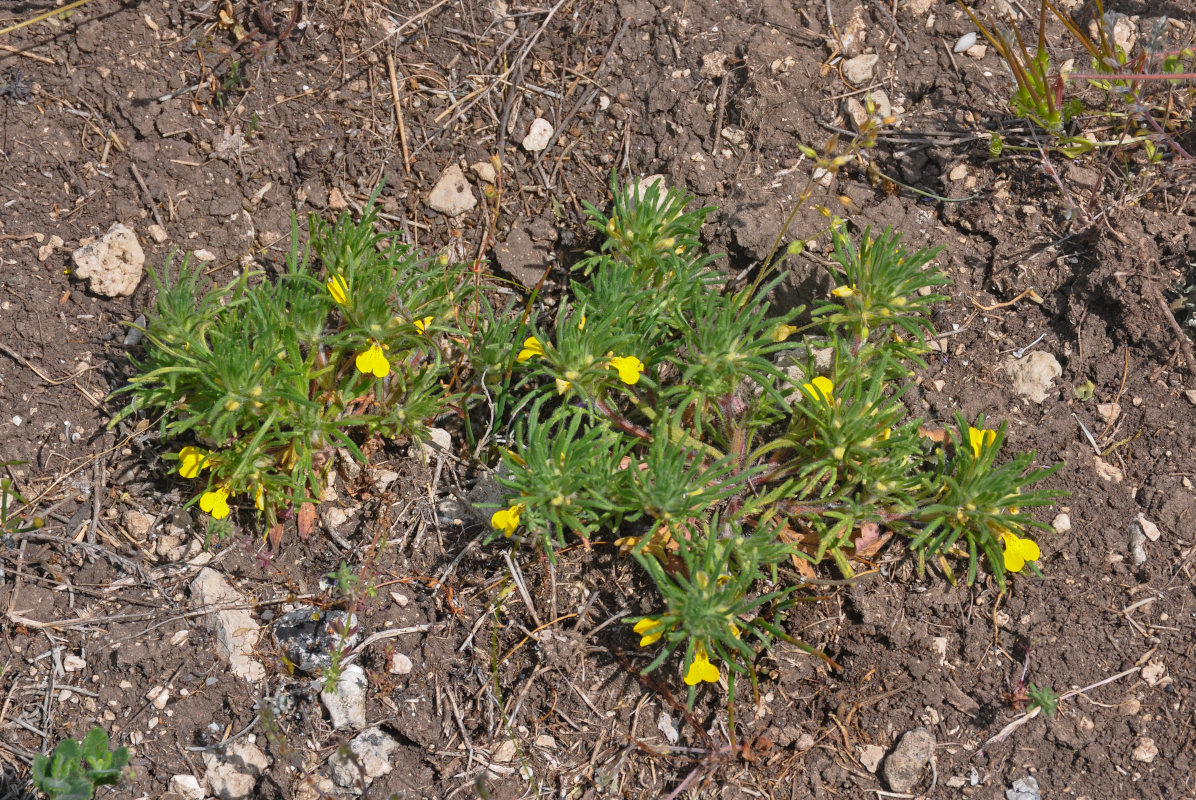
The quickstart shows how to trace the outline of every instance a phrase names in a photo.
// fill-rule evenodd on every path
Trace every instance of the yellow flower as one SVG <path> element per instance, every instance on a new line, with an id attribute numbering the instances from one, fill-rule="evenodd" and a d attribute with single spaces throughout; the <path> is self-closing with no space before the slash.
<path id="1" fill-rule="evenodd" d="M 583 312 L 577 326 L 577 330 L 580 331 L 584 330 L 585 325 L 587 320 L 586 314 Z"/>
<path id="2" fill-rule="evenodd" d="M 1027 562 L 1039 560 L 1041 554 L 1039 546 L 1032 539 L 1019 537 L 1011 532 L 1005 531 L 1002 535 L 1002 542 L 1004 546 L 1004 566 L 1007 571 L 1016 572 L 1021 571 Z"/>
<path id="3" fill-rule="evenodd" d="M 421 319 L 417 319 L 413 323 L 417 331 L 421 334 L 425 334 L 428 328 L 434 320 L 434 316 L 428 316 Z"/>
<path id="4" fill-rule="evenodd" d="M 832 402 L 832 397 L 834 389 L 833 381 L 823 376 L 818 376 L 808 383 L 804 383 L 802 388 L 811 398 L 825 402 L 829 404 Z"/>
<path id="5" fill-rule="evenodd" d="M 659 618 L 645 618 L 636 623 L 633 629 L 635 633 L 641 634 L 640 646 L 645 647 L 650 645 L 661 639 L 668 629 Z"/>
<path id="6" fill-rule="evenodd" d="M 609 366 L 618 371 L 620 380 L 629 385 L 634 385 L 639 381 L 640 375 L 644 370 L 643 362 L 637 357 L 633 356 L 619 356 L 611 358 Z"/>
<path id="7" fill-rule="evenodd" d="M 774 342 L 782 342 L 786 340 L 794 333 L 798 330 L 797 326 L 782 324 L 775 329 L 772 334 L 771 337 Z"/>
<path id="8" fill-rule="evenodd" d="M 836 297 L 841 299 L 845 299 L 855 294 L 855 286 L 844 285 L 834 288 L 831 292 L 831 294 Z"/>
<path id="9" fill-rule="evenodd" d="M 703 644 L 699 642 L 695 647 L 693 659 L 684 677 L 684 682 L 688 685 L 693 686 L 703 681 L 712 682 L 718 682 L 720 675 L 719 669 L 710 662 Z"/>
<path id="10" fill-rule="evenodd" d="M 210 467 L 209 458 L 210 454 L 192 446 L 182 447 L 179 453 L 179 473 L 184 478 L 194 478 L 204 470 Z"/>
<path id="11" fill-rule="evenodd" d="M 555 383 L 558 395 L 562 395 L 570 389 L 572 385 L 569 381 L 560 378 L 556 378 Z"/>
<path id="12" fill-rule="evenodd" d="M 383 352 L 386 346 L 376 342 L 371 345 L 369 349 L 357 355 L 355 361 L 357 369 L 361 372 L 367 374 L 372 374 L 379 378 L 385 377 L 390 372 L 390 365 Z"/>
<path id="13" fill-rule="evenodd" d="M 996 434 L 994 430 L 980 429 L 968 426 L 968 437 L 970 446 L 976 458 L 980 458 L 983 447 L 990 445 L 995 441 Z"/>
<path id="14" fill-rule="evenodd" d="M 522 363 L 527 361 L 534 357 L 543 356 L 545 353 L 542 343 L 534 336 L 527 338 L 523 344 L 523 349 L 517 354 L 517 362 Z"/>
<path id="15" fill-rule="evenodd" d="M 260 511 L 265 511 L 264 490 L 260 484 L 255 487 L 254 500 L 254 506 Z"/>
<path id="16" fill-rule="evenodd" d="M 347 284 L 343 276 L 339 274 L 334 274 L 327 279 L 325 283 L 327 290 L 337 304 L 342 305 L 347 305 L 348 301 L 347 293 L 348 289 Z"/>
<path id="17" fill-rule="evenodd" d="M 227 501 L 230 493 L 228 486 L 221 486 L 216 489 L 207 491 L 200 498 L 200 509 L 208 513 L 217 520 L 227 517 L 231 511 Z"/>
<path id="18" fill-rule="evenodd" d="M 515 531 L 519 525 L 521 514 L 525 507 L 523 503 L 519 503 L 498 511 L 494 512 L 491 518 L 491 524 L 494 529 L 503 531 L 504 535 L 509 538 Z"/>

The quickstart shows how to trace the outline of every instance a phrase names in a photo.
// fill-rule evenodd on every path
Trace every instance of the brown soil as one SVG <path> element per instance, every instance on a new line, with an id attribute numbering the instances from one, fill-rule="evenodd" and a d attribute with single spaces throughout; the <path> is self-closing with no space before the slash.
<path id="1" fill-rule="evenodd" d="M 643 683 L 631 670 L 645 664 L 620 616 L 653 610 L 641 578 L 607 552 L 568 551 L 557 564 L 514 552 L 528 595 L 505 594 L 503 546 L 479 547 L 484 526 L 438 518 L 435 505 L 459 480 L 454 459 L 426 463 L 396 447 L 379 464 L 400 474 L 384 492 L 364 480 L 342 486 L 336 505 L 351 513 L 336 536 L 287 537 L 272 555 L 252 528 L 211 546 L 208 565 L 226 574 L 264 624 L 297 595 L 320 595 L 319 579 L 343 561 L 357 567 L 380 535 L 388 541 L 369 569 L 380 591 L 360 604 L 362 632 L 429 626 L 367 647 L 359 658 L 371 681 L 368 718 L 399 738 L 394 770 L 370 786 L 367 797 L 528 797 L 524 765 L 543 794 L 571 797 L 753 797 L 864 797 L 889 787 L 859 760 L 868 744 L 890 751 L 905 731 L 925 725 L 939 742 L 918 796 L 1001 798 L 1016 780 L 1033 775 L 1045 797 L 1196 797 L 1194 509 L 1196 381 L 1166 305 L 1196 252 L 1190 165 L 1111 160 L 1107 150 L 1077 161 L 1017 151 L 991 161 L 983 134 L 1002 125 L 1009 80 L 991 50 L 982 59 L 948 52 L 971 25 L 954 4 L 942 2 L 858 5 L 876 78 L 902 117 L 865 156 L 889 176 L 951 201 L 918 195 L 848 168 L 820 195 L 860 228 L 894 226 L 913 247 L 945 245 L 936 263 L 954 281 L 936 322 L 946 343 L 910 395 L 930 421 L 1008 418 L 1011 450 L 1037 449 L 1040 464 L 1066 463 L 1047 483 L 1063 491 L 1071 530 L 1042 536 L 1044 578 L 1018 578 L 1004 595 L 989 582 L 954 586 L 893 548 L 870 577 L 798 609 L 790 628 L 839 662 L 839 671 L 784 646 L 762 664 L 759 702 L 740 695 L 737 751 L 728 750 L 722 689 L 703 690 L 694 716 L 679 712 L 674 677 Z M 211 252 L 210 276 L 223 283 L 244 266 L 270 266 L 285 252 L 292 217 L 359 207 L 382 178 L 386 218 L 420 247 L 484 259 L 524 285 L 591 245 L 581 203 L 608 204 L 611 169 L 624 176 L 660 173 L 718 208 L 704 234 L 735 271 L 766 255 L 811 167 L 796 145 L 821 145 L 843 121 L 844 82 L 827 45 L 854 15 L 852 1 L 634 0 L 529 7 L 467 2 L 379 4 L 317 0 L 293 2 L 231 3 L 246 39 L 219 25 L 218 3 L 96 0 L 69 15 L 0 37 L 0 460 L 47 526 L 2 547 L 0 758 L 22 777 L 32 754 L 98 724 L 134 751 L 132 776 L 115 795 L 162 797 L 173 774 L 204 775 L 201 750 L 245 730 L 272 758 L 257 797 L 319 797 L 310 785 L 351 733 L 331 731 L 309 680 L 287 674 L 267 636 L 259 647 L 270 676 L 256 687 L 231 676 L 188 599 L 198 562 L 164 557 L 163 537 L 203 535 L 152 427 L 104 427 L 117 406 L 103 399 L 129 375 L 125 325 L 145 311 L 155 292 L 148 278 L 129 299 L 97 298 L 70 274 L 70 251 L 119 220 L 135 229 L 155 267 L 177 249 Z M 498 156 L 507 170 L 499 207 L 474 185 L 479 205 L 455 221 L 428 210 L 426 196 L 445 166 Z M 1038 338 L 1064 369 L 1041 405 L 1012 392 L 1004 366 L 1012 352 Z M 1024 680 L 1063 691 L 1122 676 L 1062 703 L 1054 719 L 1034 718 L 1000 742 L 983 745 L 1023 712 L 1014 694 Z M 797 262 L 783 299 L 800 304 L 827 288 L 820 252 Z M 560 132 L 539 159 L 519 145 L 537 115 Z M 1178 4 L 1123 2 L 1144 33 Z M 1136 564 L 1130 538 L 1139 514 L 1162 532 Z M 296 701 L 272 726 L 262 727 L 262 699 L 274 696 Z M 34 15 L 47 3 L 4 4 L 0 26 Z M 1191 19 L 1163 28 L 1171 46 L 1193 42 Z M 798 215 L 794 230 L 810 236 L 825 223 L 811 207 Z M 516 760 L 486 773 L 491 754 L 513 738 Z M 407 654 L 415 670 L 391 675 L 390 653 Z M 1096 404 L 1117 402 L 1121 416 L 1107 425 Z M 146 700 L 156 686 L 171 690 L 164 710 Z M 665 716 L 681 733 L 675 746 L 661 734 Z M 131 510 L 152 516 L 149 531 L 134 526 Z M 1073 390 L 1090 380 L 1096 389 L 1086 403 Z M 64 671 L 66 656 L 82 656 L 84 669 Z M 1011 301 L 1032 287 L 1044 302 Z M 1177 142 L 1196 152 L 1191 128 Z"/>

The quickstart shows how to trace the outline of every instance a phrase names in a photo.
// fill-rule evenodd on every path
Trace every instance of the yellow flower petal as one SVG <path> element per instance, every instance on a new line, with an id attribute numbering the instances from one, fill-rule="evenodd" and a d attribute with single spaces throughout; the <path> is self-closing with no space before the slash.
<path id="1" fill-rule="evenodd" d="M 523 344 L 523 349 L 517 354 L 517 362 L 522 363 L 527 361 L 534 357 L 543 356 L 545 353 L 542 343 L 534 336 L 527 338 Z"/>
<path id="2" fill-rule="evenodd" d="M 194 478 L 210 466 L 208 453 L 192 446 L 182 447 L 179 453 L 179 474 L 184 478 Z"/>
<path id="3" fill-rule="evenodd" d="M 798 330 L 797 326 L 782 324 L 775 329 L 771 335 L 771 339 L 775 342 L 782 342 L 786 340 L 794 333 Z"/>
<path id="4" fill-rule="evenodd" d="M 585 325 L 587 320 L 585 313 L 582 313 L 580 320 L 577 326 L 577 330 L 581 331 L 584 330 Z"/>
<path id="5" fill-rule="evenodd" d="M 969 426 L 968 431 L 969 444 L 976 458 L 980 458 L 983 447 L 990 445 L 995 441 L 996 434 L 995 431 L 984 429 L 979 429 Z"/>
<path id="6" fill-rule="evenodd" d="M 709 661 L 703 644 L 699 643 L 695 646 L 694 657 L 684 677 L 685 684 L 692 686 L 704 681 L 709 682 L 718 682 L 720 675 L 719 669 Z"/>
<path id="7" fill-rule="evenodd" d="M 823 376 L 816 376 L 811 382 L 803 384 L 803 389 L 811 398 L 825 402 L 829 404 L 832 400 L 834 385 L 831 380 Z"/>
<path id="8" fill-rule="evenodd" d="M 327 290 L 337 304 L 342 305 L 347 305 L 348 301 L 347 293 L 348 289 L 347 284 L 343 276 L 338 274 L 334 274 L 327 279 L 325 283 Z"/>
<path id="9" fill-rule="evenodd" d="M 357 369 L 364 374 L 372 374 L 379 378 L 385 377 L 390 372 L 390 365 L 383 352 L 383 346 L 375 342 L 369 349 L 357 355 L 355 361 Z"/>
<path id="10" fill-rule="evenodd" d="M 640 375 L 644 370 L 644 364 L 638 357 L 632 356 L 619 356 L 611 358 L 609 366 L 618 372 L 620 380 L 629 385 L 634 385 L 639 381 Z"/>
<path id="11" fill-rule="evenodd" d="M 263 486 L 259 485 L 255 488 L 254 499 L 254 506 L 260 511 L 265 511 L 264 492 Z"/>
<path id="12" fill-rule="evenodd" d="M 217 520 L 227 517 L 231 511 L 227 501 L 230 493 L 228 487 L 223 486 L 206 492 L 200 498 L 200 508 Z"/>
<path id="13" fill-rule="evenodd" d="M 1002 536 L 1002 541 L 1005 549 L 1004 554 L 1004 564 L 1006 571 L 1017 572 L 1021 570 L 1027 562 L 1039 560 L 1041 554 L 1039 546 L 1032 539 L 1019 537 L 1011 532 L 1006 531 Z"/>
<path id="14" fill-rule="evenodd" d="M 425 334 L 428 328 L 434 320 L 434 316 L 429 316 L 415 320 L 413 324 L 420 334 Z"/>
<path id="15" fill-rule="evenodd" d="M 503 531 L 504 535 L 509 538 L 515 531 L 519 525 L 521 514 L 524 509 L 523 503 L 513 505 L 506 509 L 502 509 L 493 513 L 491 520 L 491 524 L 494 529 Z"/>
<path id="16" fill-rule="evenodd" d="M 650 645 L 661 639 L 666 631 L 659 618 L 645 618 L 636 623 L 633 629 L 635 633 L 641 634 L 640 646 L 645 647 Z"/>
<path id="17" fill-rule="evenodd" d="M 855 289 L 853 286 L 843 285 L 835 288 L 831 291 L 832 295 L 838 298 L 844 299 L 850 297 L 855 293 Z"/>
<path id="18" fill-rule="evenodd" d="M 570 389 L 572 384 L 568 381 L 560 378 L 556 378 L 555 383 L 558 395 L 562 395 Z"/>

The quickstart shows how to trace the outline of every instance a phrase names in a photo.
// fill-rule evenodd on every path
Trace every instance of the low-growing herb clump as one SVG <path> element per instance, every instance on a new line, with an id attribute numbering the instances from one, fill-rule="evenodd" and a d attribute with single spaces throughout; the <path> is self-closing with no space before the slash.
<path id="1" fill-rule="evenodd" d="M 1026 530 L 1037 526 L 1024 509 L 1049 503 L 1052 493 L 1029 488 L 1052 471 L 1034 468 L 1033 453 L 1000 459 L 1005 429 L 958 417 L 953 431 L 929 431 L 900 401 L 934 333 L 927 314 L 945 277 L 931 268 L 934 251 L 906 252 L 897 233 L 864 231 L 857 245 L 834 223 L 833 288 L 800 325 L 803 308 L 774 312 L 766 298 L 779 279 L 737 292 L 701 250 L 697 234 L 708 209 L 692 210 L 681 192 L 637 185 L 619 190 L 610 217 L 592 208 L 593 224 L 606 234 L 600 250 L 576 266 L 581 274 L 553 315 L 531 325 L 522 341 L 508 390 L 512 436 L 503 456 L 509 501 L 492 515 L 496 535 L 519 535 L 552 553 L 563 545 L 607 535 L 639 562 L 659 590 L 658 612 L 629 620 L 644 647 L 660 648 L 645 671 L 652 671 L 680 652 L 680 674 L 688 685 L 739 675 L 753 678 L 756 653 L 786 636 L 777 620 L 813 566 L 829 559 L 845 577 L 853 576 L 852 557 L 894 537 L 911 547 L 921 567 L 931 560 L 951 576 L 950 561 L 962 558 L 970 583 L 984 564 L 1002 589 L 1009 573 L 1033 567 L 1041 552 Z M 799 572 L 781 570 L 792 559 Z"/>
<path id="2" fill-rule="evenodd" d="M 846 578 L 890 540 L 910 547 L 921 571 L 929 565 L 953 579 L 952 563 L 963 563 L 968 583 L 984 568 L 1003 589 L 1010 573 L 1035 568 L 1040 553 L 1026 509 L 1050 503 L 1052 493 L 1031 488 L 1053 470 L 1036 468 L 1032 453 L 1003 458 L 1004 427 L 958 417 L 952 430 L 930 429 L 901 401 L 935 333 L 927 315 L 946 279 L 931 267 L 935 251 L 908 252 L 892 231 L 849 237 L 845 223 L 829 214 L 834 253 L 830 291 L 810 308 L 773 309 L 768 298 L 780 279 L 769 263 L 746 289 L 733 286 L 702 247 L 698 233 L 709 208 L 693 209 L 683 192 L 638 184 L 615 188 L 611 214 L 589 209 L 603 244 L 574 268 L 576 278 L 550 312 L 541 305 L 499 307 L 477 273 L 443 259 L 427 260 L 376 228 L 372 204 L 356 224 L 345 215 L 332 227 L 313 219 L 310 250 L 293 243 L 285 272 L 273 278 L 246 271 L 226 286 L 203 290 L 199 272 L 184 265 L 176 279 L 157 278 L 159 290 L 123 415 L 156 411 L 179 476 L 194 483 L 192 502 L 216 521 L 255 515 L 274 542 L 295 513 L 302 532 L 336 458 L 364 460 L 386 440 L 425 436 L 427 424 L 448 409 L 459 415 L 472 450 L 498 470 L 508 500 L 491 512 L 492 538 L 510 537 L 554 557 L 564 546 L 601 541 L 633 558 L 657 589 L 652 613 L 628 619 L 642 646 L 653 649 L 647 672 L 672 663 L 691 693 L 703 682 L 750 678 L 759 654 L 780 640 L 814 651 L 785 632 L 783 618 L 818 565 L 828 563 Z"/>
<path id="3" fill-rule="evenodd" d="M 463 266 L 422 259 L 391 234 L 377 234 L 372 203 L 357 223 L 346 214 L 330 227 L 313 218 L 310 249 L 300 249 L 296 230 L 284 273 L 270 280 L 260 272 L 245 271 L 225 287 L 202 288 L 200 271 L 184 263 L 176 277 L 154 275 L 159 294 L 145 326 L 145 355 L 134 360 L 137 373 L 120 392 L 133 398 L 112 424 L 133 412 L 159 412 L 163 440 L 191 439 L 166 458 L 175 460 L 180 477 L 198 482 L 193 501 L 216 522 L 227 519 L 235 508 L 252 509 L 276 541 L 287 518 L 319 501 L 327 475 L 341 453 L 366 462 L 363 450 L 390 439 L 426 437 L 426 423 L 453 401 L 441 384 L 448 377 L 447 344 L 455 330 L 455 312 L 467 289 Z"/>

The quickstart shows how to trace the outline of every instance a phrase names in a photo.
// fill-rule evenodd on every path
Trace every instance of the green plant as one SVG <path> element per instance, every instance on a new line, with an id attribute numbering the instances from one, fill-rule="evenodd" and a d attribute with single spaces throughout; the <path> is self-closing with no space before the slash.
<path id="1" fill-rule="evenodd" d="M 1047 131 L 1058 132 L 1077 114 L 1084 109 L 1077 99 L 1063 100 L 1064 80 L 1059 74 L 1051 74 L 1049 53 L 1046 40 L 1046 27 L 1048 2 L 1040 2 L 1036 47 L 1032 54 L 1027 47 L 1016 25 L 1013 30 L 1016 47 L 998 30 L 985 26 L 961 0 L 956 0 L 1008 66 L 1016 82 L 1016 88 L 1010 99 L 1010 106 L 1016 115 L 1034 122 Z"/>
<path id="2" fill-rule="evenodd" d="M 331 225 L 312 219 L 310 248 L 301 248 L 296 224 L 285 273 L 275 278 L 247 270 L 222 287 L 204 288 L 201 271 L 184 263 L 176 277 L 153 275 L 159 293 L 145 325 L 145 353 L 134 360 L 135 374 L 115 395 L 130 394 L 132 399 L 110 424 L 132 413 L 155 409 L 163 411 L 160 427 L 164 440 L 190 439 L 172 457 L 182 478 L 207 480 L 192 501 L 218 521 L 230 516 L 238 496 L 245 496 L 273 537 L 281 536 L 282 520 L 320 499 L 327 474 L 341 452 L 366 461 L 360 446 L 370 439 L 426 437 L 426 422 L 452 402 L 442 387 L 458 308 L 467 290 L 462 266 L 423 260 L 389 234 L 376 232 L 376 211 L 372 200 L 358 222 L 345 215 Z"/>
<path id="3" fill-rule="evenodd" d="M 1186 106 L 1169 95 L 1162 103 L 1151 100 L 1151 85 L 1171 90 L 1176 84 L 1196 78 L 1196 58 L 1191 48 L 1155 52 L 1148 44 L 1133 56 L 1117 43 L 1111 17 L 1106 15 L 1102 0 L 1095 0 L 1095 39 L 1050 0 L 1039 0 L 1037 42 L 1032 54 L 1016 27 L 1012 27 L 1016 46 L 993 26 L 987 26 L 960 0 L 956 0 L 1005 62 L 1016 81 L 1009 105 L 1017 116 L 1031 121 L 1050 134 L 1059 150 L 1071 159 L 1099 147 L 1121 148 L 1139 143 L 1149 163 L 1162 161 L 1165 151 L 1193 160 L 1171 134 L 1191 124 L 1193 103 L 1190 91 Z M 1091 58 L 1092 72 L 1052 72 L 1046 34 L 1047 11 L 1060 21 L 1070 36 Z M 1090 114 L 1122 127 L 1117 136 L 1064 136 L 1063 128 L 1081 114 Z M 1082 81 L 1104 93 L 1104 103 L 1073 96 L 1065 98 L 1065 89 Z M 990 155 L 996 159 L 1004 148 L 1035 150 L 1039 148 L 1008 146 L 1001 135 L 994 131 L 990 144 Z"/>
<path id="4" fill-rule="evenodd" d="M 38 529 L 44 526 L 44 519 L 35 516 L 28 525 L 22 526 L 23 515 L 11 515 L 10 510 L 10 502 L 14 501 L 22 504 L 26 502 L 12 486 L 11 480 L 3 477 L 0 481 L 0 534 L 7 535 L 26 532 Z M 23 462 L 12 461 L 0 462 L 0 467 L 4 467 L 18 464 Z"/>
<path id="5" fill-rule="evenodd" d="M 233 58 L 229 63 L 227 72 L 220 83 L 220 87 L 215 94 L 215 102 L 222 108 L 226 105 L 234 94 L 243 94 L 248 91 L 249 85 L 248 79 L 241 61 Z"/>
<path id="6" fill-rule="evenodd" d="M 88 800 L 94 796 L 96 787 L 104 785 L 116 785 L 121 780 L 122 772 L 129 762 L 128 748 L 122 747 L 110 752 L 107 733 L 101 727 L 94 727 L 89 731 L 82 744 L 70 738 L 60 741 L 51 758 L 41 754 L 36 755 L 32 770 L 33 784 L 53 800 Z"/>
<path id="7" fill-rule="evenodd" d="M 1051 717 L 1055 715 L 1060 698 L 1061 697 L 1048 686 L 1037 687 L 1034 683 L 1029 683 L 1026 688 L 1029 709 L 1040 708 L 1047 716 Z"/>
<path id="8" fill-rule="evenodd" d="M 813 566 L 829 558 L 846 578 L 853 574 L 852 559 L 890 536 L 904 537 L 924 567 L 929 559 L 951 577 L 947 557 L 965 559 L 970 583 L 984 562 L 998 587 L 1041 555 L 1025 531 L 1037 525 L 1022 509 L 1051 502 L 1054 493 L 1030 488 L 1053 470 L 1035 468 L 1033 453 L 997 462 L 1005 433 L 958 419 L 958 429 L 929 439 L 900 399 L 933 334 L 927 315 L 945 278 L 929 267 L 936 251 L 907 252 L 896 233 L 864 231 L 858 246 L 838 219 L 829 227 L 836 260 L 828 273 L 834 290 L 811 311 L 812 322 L 799 329 L 800 308 L 776 314 L 767 299 L 778 278 L 735 292 L 700 249 L 697 234 L 707 209 L 690 212 L 683 192 L 636 185 L 613 188 L 616 202 L 609 217 L 592 208 L 593 224 L 607 235 L 602 247 L 579 265 L 580 275 L 552 318 L 531 323 L 507 348 L 510 378 L 493 389 L 506 397 L 507 447 L 500 451 L 508 503 L 493 513 L 494 536 L 525 530 L 550 558 L 574 538 L 589 543 L 604 531 L 636 559 L 659 593 L 660 612 L 630 619 L 644 646 L 664 644 L 645 670 L 651 672 L 677 653 L 687 685 L 720 679 L 719 661 L 735 674 L 752 676 L 757 653 L 785 635 L 776 620 L 795 602 L 799 581 L 780 570 L 789 559 Z"/>

